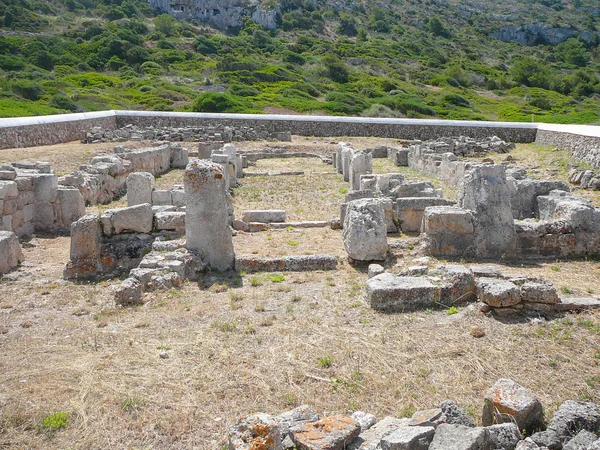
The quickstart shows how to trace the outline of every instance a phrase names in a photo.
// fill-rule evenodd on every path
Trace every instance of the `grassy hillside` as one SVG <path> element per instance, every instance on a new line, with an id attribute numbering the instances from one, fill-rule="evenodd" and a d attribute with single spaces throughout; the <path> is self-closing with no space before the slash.
<path id="1" fill-rule="evenodd" d="M 177 22 L 169 16 L 155 14 L 143 0 L 0 0 L 0 15 L 3 25 L 0 38 L 0 116 L 5 117 L 110 109 L 141 109 L 175 111 L 285 112 L 396 117 L 436 117 L 454 119 L 532 121 L 571 123 L 599 123 L 600 57 L 596 27 L 600 21 L 600 10 L 594 0 L 516 0 L 500 3 L 489 0 L 467 2 L 455 0 L 354 2 L 284 0 L 271 3 L 278 7 L 278 30 L 267 32 L 248 19 L 242 28 L 223 33 L 205 24 Z M 550 30 L 570 30 L 573 37 L 555 46 L 539 39 L 531 46 L 497 40 L 492 35 L 502 28 L 523 24 L 538 24 Z"/>

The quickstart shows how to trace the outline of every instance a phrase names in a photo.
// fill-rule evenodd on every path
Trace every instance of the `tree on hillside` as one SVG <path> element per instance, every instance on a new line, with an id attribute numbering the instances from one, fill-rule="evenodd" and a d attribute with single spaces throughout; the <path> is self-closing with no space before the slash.
<path id="1" fill-rule="evenodd" d="M 590 55 L 587 51 L 584 44 L 578 40 L 573 38 L 571 38 L 555 47 L 555 54 L 558 59 L 569 64 L 575 65 L 579 67 L 583 67 L 586 66 L 590 59 Z"/>
<path id="2" fill-rule="evenodd" d="M 163 14 L 158 16 L 154 19 L 155 30 L 162 33 L 166 36 L 173 36 L 175 33 L 175 24 L 176 20 L 171 16 L 167 14 Z"/>

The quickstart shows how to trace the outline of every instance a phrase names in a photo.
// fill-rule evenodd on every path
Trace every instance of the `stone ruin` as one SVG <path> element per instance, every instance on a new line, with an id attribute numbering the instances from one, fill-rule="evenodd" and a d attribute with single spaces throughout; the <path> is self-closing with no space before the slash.
<path id="1" fill-rule="evenodd" d="M 458 200 L 443 199 L 441 190 L 435 189 L 432 182 L 407 182 L 400 174 L 373 174 L 368 152 L 358 152 L 350 145 L 341 142 L 334 157 L 334 165 L 352 187 L 341 207 L 339 227 L 343 227 L 343 242 L 350 261 L 363 262 L 385 261 L 388 256 L 387 234 L 399 231 L 418 233 L 423 251 L 427 254 L 438 257 L 490 259 L 494 261 L 521 258 L 567 258 L 598 255 L 600 248 L 600 209 L 594 207 L 590 201 L 570 193 L 567 182 L 531 179 L 519 168 L 460 159 L 456 153 L 471 155 L 478 153 L 474 144 L 465 145 L 465 139 L 454 142 L 444 139 L 429 143 L 417 143 L 405 148 L 388 148 L 387 155 L 398 165 L 410 167 L 453 184 L 459 188 Z M 432 269 L 418 266 L 394 275 L 373 267 L 375 276 L 366 283 L 366 298 L 373 308 L 389 311 L 403 311 L 440 306 L 450 306 L 460 302 L 478 299 L 499 314 L 515 312 L 522 309 L 557 311 L 600 306 L 596 299 L 560 299 L 555 289 L 548 280 L 478 275 L 464 265 L 448 265 Z M 501 153 L 511 146 L 493 137 L 485 147 Z"/>
<path id="2" fill-rule="evenodd" d="M 347 416 L 341 415 L 321 417 L 306 404 L 276 416 L 260 413 L 244 417 L 229 427 L 227 438 L 229 450 L 249 450 L 253 449 L 282 450 L 300 449 L 305 450 L 528 450 L 600 450 L 600 407 L 593 403 L 568 400 L 561 404 L 550 420 L 546 423 L 544 409 L 538 397 L 526 388 L 509 379 L 500 379 L 484 394 L 481 418 L 483 426 L 478 427 L 471 418 L 451 400 L 446 400 L 433 409 L 417 411 L 410 417 L 401 418 L 389 416 L 379 420 L 372 414 L 356 410 Z"/>
<path id="3" fill-rule="evenodd" d="M 143 292 L 158 289 L 180 288 L 185 279 L 196 279 L 198 275 L 210 271 L 244 270 L 257 271 L 334 270 L 337 266 L 337 258 L 325 255 L 310 255 L 269 259 L 235 255 L 232 237 L 235 230 L 261 231 L 267 227 L 284 228 L 291 225 L 286 220 L 286 212 L 277 210 L 259 211 L 244 211 L 241 220 L 235 220 L 230 192 L 239 185 L 238 178 L 244 176 L 243 169 L 249 159 L 241 155 L 233 144 L 225 144 L 208 152 L 205 146 L 199 145 L 198 158 L 188 159 L 189 152 L 175 143 L 154 148 L 127 152 L 117 146 L 115 155 L 94 158 L 91 169 L 79 171 L 72 177 L 79 181 L 76 185 L 85 192 L 89 192 L 88 185 L 100 186 L 88 200 L 103 192 L 103 198 L 113 198 L 126 191 L 128 207 L 105 210 L 100 216 L 86 215 L 71 225 L 71 260 L 63 272 L 66 279 L 79 279 L 128 275 L 115 292 L 116 303 L 124 305 L 139 303 Z M 185 166 L 184 185 L 175 185 L 169 190 L 157 190 L 154 175 Z M 328 222 L 291 223 L 299 227 L 329 226 Z M 261 155 L 252 155 L 256 161 Z M 266 151 L 264 158 L 271 157 Z"/>

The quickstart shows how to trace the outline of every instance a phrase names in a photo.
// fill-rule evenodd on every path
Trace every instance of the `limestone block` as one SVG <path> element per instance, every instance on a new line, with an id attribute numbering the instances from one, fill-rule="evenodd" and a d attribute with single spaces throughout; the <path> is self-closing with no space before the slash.
<path id="1" fill-rule="evenodd" d="M 187 165 L 184 180 L 186 196 L 186 218 L 185 222 L 188 251 L 201 253 L 204 263 L 213 269 L 220 270 L 226 270 L 234 268 L 235 258 L 231 230 L 229 224 L 229 212 L 227 186 L 223 167 L 219 164 L 204 160 L 193 160 Z"/>
<path id="2" fill-rule="evenodd" d="M 487 450 L 492 448 L 489 436 L 486 428 L 477 427 L 475 428 L 451 424 L 442 424 L 437 427 L 433 440 L 428 450 Z"/>
<path id="3" fill-rule="evenodd" d="M 361 432 L 367 431 L 370 428 L 377 422 L 375 415 L 368 413 L 360 411 L 356 411 L 352 413 L 351 418 L 355 420 L 359 424 L 361 428 Z"/>
<path id="4" fill-rule="evenodd" d="M 0 217 L 0 230 L 7 231 L 13 231 L 12 222 L 12 217 L 11 215 L 8 215 Z"/>
<path id="5" fill-rule="evenodd" d="M 33 220 L 35 212 L 35 205 L 31 204 L 30 204 L 23 206 L 23 220 L 26 222 L 30 222 Z"/>
<path id="6" fill-rule="evenodd" d="M 399 429 L 408 427 L 409 419 L 403 418 L 388 417 L 383 419 L 367 430 L 362 432 L 354 442 L 349 446 L 349 450 L 380 450 L 380 441 L 387 436 Z"/>
<path id="7" fill-rule="evenodd" d="M 428 196 L 434 196 L 430 194 L 433 194 L 434 186 L 432 182 L 410 182 L 412 183 L 398 185 L 392 189 L 391 188 L 390 194 L 392 197 L 399 198 L 407 197 Z M 423 195 L 424 191 L 427 195 Z"/>
<path id="8" fill-rule="evenodd" d="M 15 211 L 12 215 L 12 223 L 13 231 L 14 231 L 22 227 L 24 220 L 24 215 L 22 210 L 17 210 L 19 211 Z"/>
<path id="9" fill-rule="evenodd" d="M 521 301 L 520 290 L 518 286 L 511 282 L 506 280 L 495 278 L 479 278 L 477 281 L 477 295 L 479 300 L 495 308 L 509 307 L 517 304 Z"/>
<path id="10" fill-rule="evenodd" d="M 124 280 L 115 292 L 115 303 L 118 305 L 128 306 L 138 304 L 141 302 L 142 292 L 142 284 L 135 278 L 131 277 Z"/>
<path id="11" fill-rule="evenodd" d="M 23 209 L 26 205 L 29 205 L 35 203 L 35 195 L 33 191 L 34 190 L 23 191 L 25 190 L 19 190 L 19 195 L 17 200 L 17 204 L 19 209 Z"/>
<path id="12" fill-rule="evenodd" d="M 182 188 L 176 187 L 178 188 L 174 187 L 171 191 L 172 203 L 175 206 L 179 207 L 183 207 L 186 205 L 185 196 L 185 192 L 183 188 L 183 186 L 180 187 Z"/>
<path id="13" fill-rule="evenodd" d="M 15 199 L 6 199 L 3 201 L 2 210 L 2 215 L 10 215 L 14 213 L 17 209 L 17 200 Z"/>
<path id="14" fill-rule="evenodd" d="M 385 272 L 385 271 L 384 267 L 378 264 L 370 264 L 368 267 L 368 278 L 372 278 Z"/>
<path id="15" fill-rule="evenodd" d="M 94 260 L 98 258 L 100 245 L 101 235 L 99 220 L 97 216 L 92 214 L 87 214 L 71 225 L 71 235 L 70 256 L 71 260 L 82 259 L 89 259 Z"/>
<path id="16" fill-rule="evenodd" d="M 14 198 L 18 197 L 18 192 L 17 183 L 13 181 L 0 181 L 0 200 Z"/>
<path id="17" fill-rule="evenodd" d="M 56 216 L 55 207 L 53 203 L 42 201 L 37 201 L 34 205 L 35 211 L 33 221 L 36 230 L 45 231 L 50 231 L 54 229 Z M 57 196 L 57 189 L 55 193 Z"/>
<path id="18" fill-rule="evenodd" d="M 360 189 L 362 190 L 352 190 L 347 193 L 345 197 L 345 203 L 355 200 L 366 198 L 374 198 L 375 194 L 370 190 L 364 190 Z"/>
<path id="19" fill-rule="evenodd" d="M 125 231 L 144 233 L 148 233 L 152 230 L 153 222 L 153 214 L 151 205 L 147 203 L 130 207 L 120 208 L 108 210 L 103 213 L 101 217 L 102 226 L 104 233 L 108 235 L 119 234 Z"/>
<path id="20" fill-rule="evenodd" d="M 405 197 L 396 199 L 395 208 L 397 217 L 400 223 L 401 230 L 405 232 L 419 232 L 421 229 L 425 209 L 429 207 L 438 206 L 450 206 L 456 204 L 453 201 L 435 197 Z"/>
<path id="21" fill-rule="evenodd" d="M 34 232 L 34 227 L 32 222 L 28 222 L 24 221 L 21 227 L 14 230 L 14 231 L 20 239 L 21 238 L 27 237 L 31 236 Z"/>
<path id="22" fill-rule="evenodd" d="M 563 450 L 588 450 L 592 449 L 592 444 L 599 441 L 596 433 L 586 430 L 581 430 L 575 435 L 576 436 L 563 446 Z"/>
<path id="23" fill-rule="evenodd" d="M 401 277 L 388 273 L 384 273 L 367 280 L 365 291 L 366 299 L 373 309 L 395 312 L 401 312 L 424 308 L 429 308 L 436 305 L 440 298 L 440 289 L 424 277 Z"/>
<path id="24" fill-rule="evenodd" d="M 398 148 L 398 149 L 394 148 L 389 154 L 391 158 L 393 163 L 397 166 L 402 166 L 407 167 L 409 164 L 409 149 Z"/>
<path id="25" fill-rule="evenodd" d="M 459 195 L 458 206 L 472 211 L 475 218 L 474 247 L 476 256 L 485 257 L 500 257 L 514 254 L 516 246 L 516 234 L 511 203 L 511 191 L 505 173 L 505 167 L 501 165 L 480 165 L 472 168 L 465 176 Z"/>
<path id="26" fill-rule="evenodd" d="M 509 379 L 499 379 L 486 393 L 484 400 L 484 405 L 482 415 L 482 421 L 485 427 L 496 423 L 513 422 L 518 426 L 521 431 L 526 430 L 530 432 L 538 430 L 544 426 L 544 413 L 542 405 L 538 398 L 524 387 Z"/>
<path id="27" fill-rule="evenodd" d="M 301 427 L 309 423 L 318 421 L 320 419 L 319 415 L 315 412 L 307 405 L 303 405 L 281 414 L 277 418 L 282 438 L 289 436 L 291 440 L 291 432 L 298 427 Z"/>
<path id="28" fill-rule="evenodd" d="M 283 450 L 282 437 L 277 418 L 263 413 L 260 413 L 240 419 L 236 424 L 229 428 L 228 435 L 228 446 L 229 450 L 249 450 L 258 449 Z"/>
<path id="29" fill-rule="evenodd" d="M 387 226 L 384 211 L 382 205 L 374 202 L 369 199 L 363 199 L 350 202 L 349 201 L 344 221 L 344 227 L 342 235 L 345 249 L 351 259 L 360 261 L 385 260 L 388 248 L 387 241 Z"/>
<path id="30" fill-rule="evenodd" d="M 24 259 L 20 244 L 16 235 L 16 234 L 10 231 L 0 231 L 0 275 L 6 274 L 18 267 L 18 266 Z"/>
<path id="31" fill-rule="evenodd" d="M 350 179 L 350 164 L 352 156 L 355 151 L 353 147 L 349 144 L 340 144 L 341 146 L 342 172 L 344 181 L 348 182 Z"/>
<path id="32" fill-rule="evenodd" d="M 168 190 L 153 190 L 152 193 L 152 204 L 157 206 L 166 205 L 173 205 L 172 198 L 172 191 Z"/>
<path id="33" fill-rule="evenodd" d="M 442 423 L 446 423 L 446 418 L 441 409 L 439 408 L 436 408 L 428 410 L 417 411 L 413 414 L 409 423 L 409 426 L 414 427 L 431 427 L 435 428 Z"/>
<path id="34" fill-rule="evenodd" d="M 522 438 L 521 434 L 517 426 L 513 423 L 504 423 L 500 424 L 497 424 L 486 427 L 493 449 L 514 450 L 518 443 Z"/>
<path id="35" fill-rule="evenodd" d="M 357 190 L 361 189 L 360 182 L 361 176 L 363 175 L 372 173 L 373 169 L 372 164 L 372 155 L 369 153 L 361 151 L 353 153 L 350 159 L 350 166 L 349 181 L 352 189 Z"/>
<path id="36" fill-rule="evenodd" d="M 555 432 L 563 442 L 571 438 L 574 430 L 585 430 L 595 432 L 600 428 L 600 406 L 590 402 L 579 402 L 571 400 L 566 400 L 554 414 L 551 420 L 547 425 L 547 429 Z"/>
<path id="37" fill-rule="evenodd" d="M 185 231 L 185 212 L 163 212 L 155 214 L 155 226 L 157 230 L 170 230 Z"/>
<path id="38" fill-rule="evenodd" d="M 460 208 L 448 206 L 427 207 L 424 212 L 421 232 L 427 235 L 429 246 L 429 251 L 432 255 L 441 256 L 461 256 L 469 252 L 473 244 L 474 218 L 471 212 Z"/>
<path id="39" fill-rule="evenodd" d="M 85 215 L 85 203 L 83 197 L 77 188 L 60 187 L 57 191 L 57 203 L 56 208 L 57 216 L 56 220 L 58 228 L 63 229 L 69 229 L 71 224 Z"/>
<path id="40" fill-rule="evenodd" d="M 552 284 L 548 282 L 549 283 L 525 282 L 520 288 L 521 302 L 532 303 L 555 304 L 559 301 L 558 293 Z"/>
<path id="41" fill-rule="evenodd" d="M 386 436 L 382 439 L 380 444 L 382 450 L 428 450 L 430 444 L 433 439 L 435 432 L 435 428 L 427 426 L 420 426 L 416 427 L 406 427 L 400 428 L 394 432 Z"/>
<path id="42" fill-rule="evenodd" d="M 269 223 L 280 223 L 286 221 L 286 210 L 248 210 L 243 212 L 242 217 L 242 221 L 248 223 L 252 222 Z"/>
<path id="43" fill-rule="evenodd" d="M 151 173 L 145 172 L 133 172 L 128 175 L 126 180 L 127 192 L 127 202 L 128 206 L 133 206 L 145 203 L 152 203 L 152 192 L 155 187 L 155 178 Z"/>
<path id="44" fill-rule="evenodd" d="M 188 149 L 183 147 L 171 144 L 170 149 L 170 164 L 171 168 L 176 169 L 184 169 L 187 165 L 189 161 L 188 153 Z"/>
<path id="45" fill-rule="evenodd" d="M 360 433 L 361 427 L 353 418 L 342 416 L 330 416 L 315 422 L 308 423 L 292 432 L 292 440 L 298 450 L 314 450 L 318 449 L 327 450 L 344 450 Z"/>
<path id="46" fill-rule="evenodd" d="M 54 202 L 57 196 L 58 180 L 57 176 L 53 174 L 39 174 L 35 176 L 34 175 L 33 179 L 35 198 L 35 202 Z"/>
<path id="47" fill-rule="evenodd" d="M 446 400 L 439 405 L 439 408 L 443 413 L 446 418 L 447 423 L 452 424 L 457 424 L 466 426 L 471 427 L 475 427 L 475 425 L 471 419 L 453 402 L 450 400 Z"/>

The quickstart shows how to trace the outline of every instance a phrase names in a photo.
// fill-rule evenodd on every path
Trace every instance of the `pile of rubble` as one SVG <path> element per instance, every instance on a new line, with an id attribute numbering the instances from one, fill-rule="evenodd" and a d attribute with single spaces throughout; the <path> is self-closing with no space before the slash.
<path id="1" fill-rule="evenodd" d="M 476 156 L 490 152 L 497 153 L 506 153 L 515 148 L 515 144 L 506 142 L 496 136 L 489 137 L 483 140 L 476 140 L 472 138 L 464 136 L 457 137 L 443 137 L 435 140 L 422 142 L 418 141 L 413 141 L 409 149 L 419 149 L 425 151 L 439 154 L 446 153 L 452 153 L 457 156 Z"/>
<path id="2" fill-rule="evenodd" d="M 222 142 L 267 140 L 274 141 L 291 141 L 291 134 L 287 132 L 269 132 L 265 126 L 248 127 L 244 126 L 226 126 L 221 124 L 201 127 L 164 127 L 154 126 L 140 127 L 129 123 L 124 127 L 114 130 L 106 130 L 101 127 L 93 127 L 84 137 L 81 143 L 121 142 L 146 140 L 176 142 L 182 141 L 189 142 Z"/>
<path id="3" fill-rule="evenodd" d="M 600 190 L 600 173 L 592 170 L 586 169 L 573 168 L 569 170 L 568 177 L 569 182 L 583 189 L 594 190 Z"/>
<path id="4" fill-rule="evenodd" d="M 524 387 L 509 379 L 500 379 L 485 393 L 481 421 L 483 426 L 478 426 L 453 402 L 447 399 L 434 409 L 415 412 L 411 418 L 386 417 L 378 421 L 374 415 L 357 411 L 348 416 L 340 415 L 321 417 L 308 406 L 304 405 L 276 416 L 261 413 L 242 418 L 228 429 L 228 450 L 286 450 L 290 449 L 307 450 L 516 450 L 600 450 L 600 407 L 590 402 L 564 401 L 546 425 L 543 406 L 538 398 Z"/>

